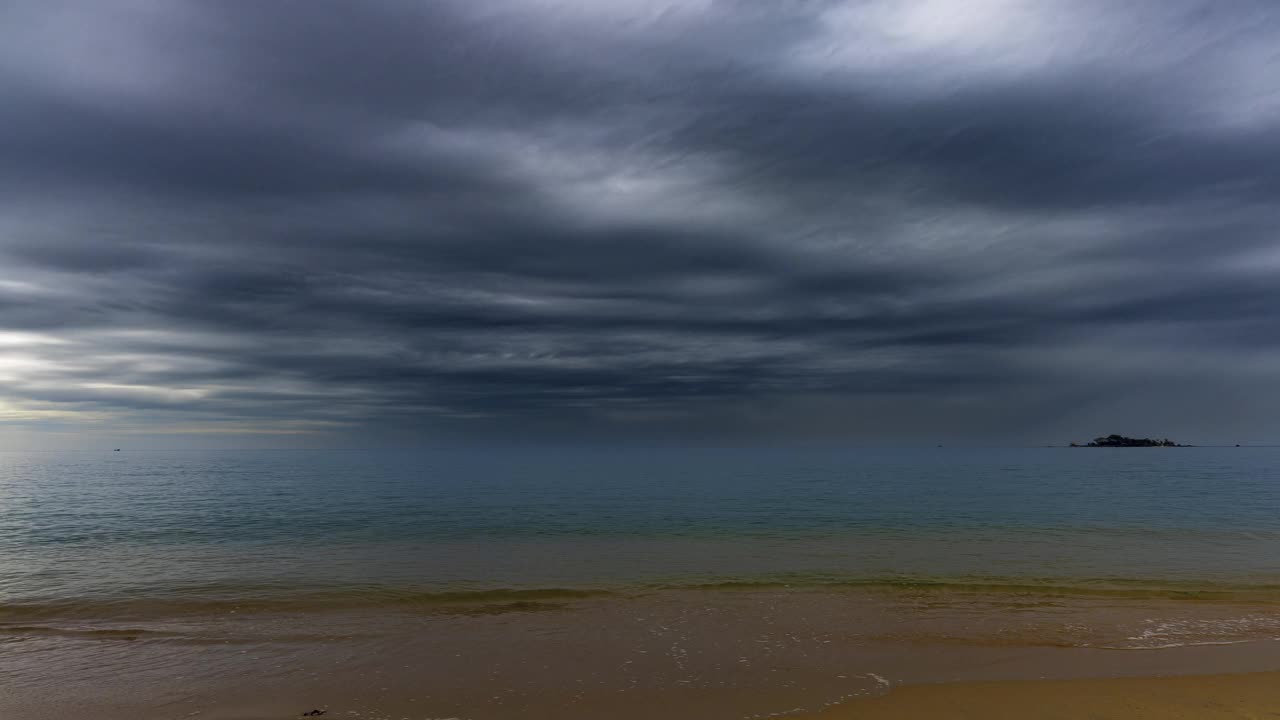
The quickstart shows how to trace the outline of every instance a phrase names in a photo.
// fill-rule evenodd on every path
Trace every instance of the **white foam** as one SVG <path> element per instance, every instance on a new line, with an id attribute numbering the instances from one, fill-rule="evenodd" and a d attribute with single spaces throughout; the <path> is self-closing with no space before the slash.
<path id="1" fill-rule="evenodd" d="M 872 679 L 876 682 L 876 688 L 865 688 L 843 695 L 822 703 L 815 708 L 809 707 L 803 707 L 766 714 L 759 714 L 744 716 L 743 720 L 766 720 L 804 714 L 810 714 L 862 697 L 867 697 L 880 694 L 874 691 L 880 689 L 887 691 L 892 685 L 891 681 L 881 675 L 874 673 L 866 673 L 853 676 L 857 678 Z M 847 677 L 841 674 L 842 679 Z"/>
<path id="2" fill-rule="evenodd" d="M 1220 641 L 1199 641 L 1177 642 L 1154 645 L 1132 645 L 1128 646 L 1116 645 L 1085 646 L 1097 649 L 1120 650 L 1135 650 L 1133 651 L 1168 649 L 1182 647 L 1205 646 L 1231 645 L 1272 640 L 1279 638 L 1268 638 L 1266 639 L 1255 639 Z"/>

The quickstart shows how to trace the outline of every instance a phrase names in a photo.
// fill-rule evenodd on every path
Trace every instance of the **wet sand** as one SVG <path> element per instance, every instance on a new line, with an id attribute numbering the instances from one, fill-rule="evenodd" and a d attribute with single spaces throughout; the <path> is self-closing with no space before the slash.
<path id="1" fill-rule="evenodd" d="M 1262 692 L 1280 676 L 1230 675 L 1246 680 L 1204 680 L 1193 676 L 1280 672 L 1280 606 L 1261 597 L 1153 597 L 1146 593 L 1070 593 L 954 588 L 770 588 L 662 591 L 598 596 L 580 593 L 501 594 L 365 607 L 199 608 L 189 613 L 152 618 L 130 605 L 112 622 L 67 610 L 0 623 L 0 717 L 33 720 L 91 717 L 107 720 L 284 720 L 317 707 L 333 718 L 399 719 L 532 720 L 763 720 L 784 717 L 996 717 L 1008 707 L 1009 717 L 1145 717 L 1173 717 L 1161 697 L 1178 707 L 1280 712 Z M 1269 717 L 1256 715 L 1182 715 L 1186 717 Z M 1153 678 L 1132 683 L 1097 678 Z M 1095 705 L 1072 704 L 1077 694 Z"/>
<path id="2" fill-rule="evenodd" d="M 755 715 L 739 705 L 740 698 L 705 690 L 647 693 L 621 701 L 617 698 L 584 702 L 579 698 L 563 697 L 564 704 L 522 709 L 500 717 L 543 720 L 564 717 L 631 718 L 662 718 L 666 720 L 699 720 L 734 717 L 749 720 L 943 720 L 1257 720 L 1280 717 L 1280 671 L 1236 674 L 943 683 L 898 686 L 878 695 L 851 700 L 815 713 L 785 711 Z M 265 699 L 199 714 L 200 720 L 281 720 L 300 716 L 313 707 L 288 698 Z M 403 699 L 382 710 L 352 710 L 347 703 L 323 704 L 325 717 L 354 717 L 370 720 L 466 720 L 471 714 L 439 715 L 420 702 Z M 114 720 L 137 720 L 135 716 L 108 713 L 93 715 Z"/>
<path id="3" fill-rule="evenodd" d="M 920 685 L 896 688 L 885 696 L 856 700 L 804 718 L 808 720 L 936 720 L 943 717 L 958 720 L 1026 720 L 1033 717 L 1042 720 L 1210 720 L 1280 718 L 1280 673 L 1252 673 L 1248 674 L 1168 677 L 1017 681 Z"/>

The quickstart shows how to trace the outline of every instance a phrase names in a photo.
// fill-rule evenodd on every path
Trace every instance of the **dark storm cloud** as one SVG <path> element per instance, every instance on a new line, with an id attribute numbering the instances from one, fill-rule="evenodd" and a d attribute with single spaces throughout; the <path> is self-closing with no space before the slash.
<path id="1" fill-rule="evenodd" d="M 1209 434 L 1269 420 L 1259 398 L 1280 388 L 1276 225 L 1280 170 L 1280 102 L 1273 76 L 1280 21 L 1269 5 L 1192 3 L 928 2 L 687 3 L 605 2 L 135 2 L 7 3 L 0 20 L 0 423 L 82 432 L 287 433 L 353 442 L 465 436 L 746 438 L 903 439 L 922 433 L 1004 439 L 1104 429 Z M 1195 418 L 1166 424 L 1195 400 Z"/>
<path id="2" fill-rule="evenodd" d="M 1050 79 L 906 102 L 842 92 L 831 88 L 750 88 L 731 94 L 679 138 L 696 148 L 712 148 L 728 153 L 745 176 L 772 190 L 809 186 L 817 193 L 865 192 L 884 183 L 913 183 L 915 192 L 959 202 L 1015 209 L 1072 209 L 1106 205 L 1174 202 L 1225 187 L 1237 198 L 1264 201 L 1280 192 L 1280 141 L 1270 126 L 1225 133 L 1204 133 L 1164 127 L 1169 108 L 1149 97 L 1147 88 L 1098 88 L 1079 78 L 1067 83 Z"/>

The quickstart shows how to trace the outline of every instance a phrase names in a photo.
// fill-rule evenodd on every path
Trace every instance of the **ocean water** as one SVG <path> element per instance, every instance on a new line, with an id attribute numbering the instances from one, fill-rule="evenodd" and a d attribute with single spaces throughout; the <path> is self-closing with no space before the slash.
<path id="1" fill-rule="evenodd" d="M 1280 448 L 1093 449 L 928 449 L 915 450 L 601 450 L 0 453 L 0 716 L 38 720 L 93 714 L 102 718 L 290 717 L 315 706 L 363 718 L 592 719 L 782 717 L 881 692 L 901 682 L 1280 669 Z"/>
<path id="2" fill-rule="evenodd" d="M 727 583 L 956 582 L 1217 584 L 1247 586 L 1280 585 L 1280 448 L 1096 449 L 937 449 L 917 450 L 255 451 L 60 453 L 0 453 L 0 601 L 10 606 L 105 601 L 337 598 L 343 593 L 451 592 Z"/>

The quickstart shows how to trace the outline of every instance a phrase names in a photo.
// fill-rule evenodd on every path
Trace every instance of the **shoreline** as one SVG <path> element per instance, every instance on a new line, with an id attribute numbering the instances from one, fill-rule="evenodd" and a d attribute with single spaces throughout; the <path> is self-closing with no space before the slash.
<path id="1" fill-rule="evenodd" d="M 884 599 L 918 597 L 952 598 L 983 597 L 990 599 L 1038 597 L 1066 602 L 1104 599 L 1214 605 L 1251 605 L 1280 607 L 1280 574 L 1191 578 L 1176 576 L 1125 577 L 1107 576 L 884 573 L 866 575 L 830 573 L 778 573 L 774 574 L 660 578 L 590 583 L 506 584 L 327 583 L 221 584 L 176 585 L 150 591 L 143 586 L 109 593 L 81 596 L 13 595 L 0 605 L 0 624 L 27 619 L 108 621 L 128 618 L 162 620 L 230 612 L 255 613 L 302 612 L 320 614 L 338 611 L 389 611 L 401 608 L 435 609 L 442 613 L 484 612 L 486 608 L 519 607 L 527 603 L 569 603 L 592 600 L 633 600 L 665 595 L 697 593 L 736 595 L 759 593 L 785 593 L 799 595 L 863 594 Z"/>
<path id="2" fill-rule="evenodd" d="M 876 675 L 871 686 L 838 700 L 818 703 L 817 708 L 778 706 L 757 714 L 730 694 L 709 690 L 642 692 L 622 700 L 568 695 L 534 706 L 495 712 L 492 708 L 473 713 L 460 708 L 440 714 L 424 696 L 387 699 L 373 708 L 365 697 L 330 698 L 321 703 L 287 692 L 233 700 L 224 706 L 219 702 L 197 713 L 160 711 L 152 713 L 101 707 L 93 709 L 92 716 L 108 720 L 163 720 L 180 717 L 198 717 L 204 720 L 288 720 L 318 708 L 325 717 L 359 717 L 368 720 L 546 720 L 608 717 L 617 720 L 935 720 L 1080 720 L 1237 720 L 1280 716 L 1280 664 L 1276 662 L 1271 670 L 1084 677 L 990 680 L 963 680 L 896 684 Z"/>
<path id="3" fill-rule="evenodd" d="M 1272 601 L 1174 596 L 1052 594 L 951 586 L 939 588 L 776 588 L 677 590 L 634 596 L 541 593 L 539 599 L 500 593 L 487 603 L 457 607 L 412 603 L 374 609 L 361 605 L 320 613 L 302 607 L 228 610 L 149 621 L 132 615 L 118 625 L 46 619 L 38 625 L 0 623 L 8 635 L 0 670 L 14 681 L 0 696 L 0 715 L 40 720 L 90 715 L 108 720 L 283 720 L 319 708 L 330 717 L 591 720 L 764 720 L 768 718 L 995 717 L 980 703 L 995 699 L 1029 717 L 1053 717 L 1025 711 L 1032 697 L 1056 698 L 1098 682 L 1104 695 L 1113 678 L 1148 678 L 1162 686 L 1174 684 L 1222 704 L 1237 681 L 1219 687 L 1183 679 L 1210 674 L 1280 672 L 1280 608 Z M 937 705 L 974 708 L 970 715 L 928 714 Z M 1033 685 L 1045 678 L 1074 685 Z M 1096 717 L 1116 716 L 1099 704 Z M 132 668 L 122 684 L 118 668 Z"/>
<path id="4" fill-rule="evenodd" d="M 805 720 L 934 720 L 941 718 L 996 720 L 1024 720 L 1032 717 L 1047 720 L 1065 720 L 1086 717 L 1095 720 L 1209 720 L 1272 717 L 1280 716 L 1280 671 L 1248 673 L 1072 679 L 1051 679 L 921 684 L 898 687 L 881 696 L 857 699 L 811 714 L 796 716 Z"/>

